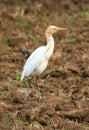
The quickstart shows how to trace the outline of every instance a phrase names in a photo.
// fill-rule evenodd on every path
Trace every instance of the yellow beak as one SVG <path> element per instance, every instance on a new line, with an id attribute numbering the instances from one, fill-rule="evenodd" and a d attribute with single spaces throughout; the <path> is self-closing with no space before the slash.
<path id="1" fill-rule="evenodd" d="M 67 30 L 67 28 L 56 28 L 59 30 Z"/>

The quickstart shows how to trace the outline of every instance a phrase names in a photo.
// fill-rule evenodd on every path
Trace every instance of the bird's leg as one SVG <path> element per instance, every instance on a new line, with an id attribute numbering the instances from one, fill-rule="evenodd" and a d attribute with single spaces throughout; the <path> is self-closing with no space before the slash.
<path id="1" fill-rule="evenodd" d="M 47 81 L 47 79 L 51 76 L 48 74 L 49 75 L 45 77 L 43 87 L 45 88 Z"/>
<path id="2" fill-rule="evenodd" d="M 36 78 L 36 86 L 38 90 L 38 95 L 39 101 L 42 100 L 42 95 L 41 97 L 40 89 L 38 85 L 38 75 Z"/>
<path id="3" fill-rule="evenodd" d="M 27 83 L 27 89 L 25 95 L 25 99 L 26 101 L 29 96 L 29 91 L 31 87 L 31 80 L 30 78 L 29 83 Z"/>

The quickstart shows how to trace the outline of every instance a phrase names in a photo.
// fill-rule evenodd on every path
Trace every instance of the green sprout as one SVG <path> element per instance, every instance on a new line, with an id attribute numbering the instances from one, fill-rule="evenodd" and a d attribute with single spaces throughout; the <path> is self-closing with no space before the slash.
<path id="1" fill-rule="evenodd" d="M 5 118 L 7 122 L 10 122 L 11 120 L 11 118 L 9 114 L 7 113 L 5 113 Z"/>
<path id="2" fill-rule="evenodd" d="M 12 44 L 10 40 L 8 39 L 3 38 L 2 41 L 3 42 L 7 45 L 10 46 L 12 46 Z"/>
<path id="3" fill-rule="evenodd" d="M 27 21 L 19 16 L 18 17 L 17 15 L 16 20 L 19 26 L 24 28 L 28 28 L 30 25 Z"/>
<path id="4" fill-rule="evenodd" d="M 76 38 L 68 38 L 63 42 L 66 44 L 71 44 L 76 42 Z"/>
<path id="5" fill-rule="evenodd" d="M 18 82 L 20 79 L 20 73 L 18 72 L 16 72 L 15 78 Z"/>
<path id="6" fill-rule="evenodd" d="M 30 34 L 32 33 L 28 33 L 27 36 L 28 40 L 32 40 L 34 44 L 37 44 L 39 41 Z"/>

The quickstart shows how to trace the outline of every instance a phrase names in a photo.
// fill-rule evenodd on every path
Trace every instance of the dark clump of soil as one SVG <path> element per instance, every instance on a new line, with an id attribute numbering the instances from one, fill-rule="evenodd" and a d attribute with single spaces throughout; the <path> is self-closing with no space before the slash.
<path id="1" fill-rule="evenodd" d="M 1 0 L 0 3 L 0 130 L 62 130 L 89 130 L 89 1 L 87 0 L 54 0 L 44 0 L 46 1 L 38 0 L 21 0 L 11 1 Z M 55 48 L 54 53 L 50 61 L 46 70 L 40 77 L 39 81 L 39 85 L 43 98 L 41 102 L 38 101 L 37 96 L 37 92 L 35 84 L 35 79 L 33 79 L 32 84 L 32 88 L 27 101 L 25 101 L 26 81 L 23 83 L 20 82 L 20 78 L 23 66 L 27 58 L 34 50 L 36 48 L 42 45 L 45 45 L 45 41 L 44 32 L 47 26 L 52 25 L 50 24 L 60 27 L 66 27 L 68 31 L 60 32 L 54 36 L 55 40 Z M 26 53 L 26 55 L 23 54 Z"/>

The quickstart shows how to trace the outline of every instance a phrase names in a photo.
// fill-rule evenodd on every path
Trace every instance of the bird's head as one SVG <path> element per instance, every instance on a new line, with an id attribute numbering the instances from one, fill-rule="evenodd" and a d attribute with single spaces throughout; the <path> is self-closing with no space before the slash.
<path id="1" fill-rule="evenodd" d="M 45 32 L 45 36 L 52 36 L 52 34 L 54 34 L 59 31 L 62 30 L 68 30 L 65 28 L 60 28 L 53 25 L 49 25 L 51 26 L 48 26 Z"/>

